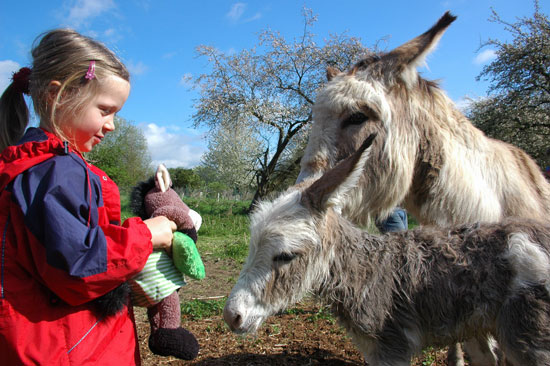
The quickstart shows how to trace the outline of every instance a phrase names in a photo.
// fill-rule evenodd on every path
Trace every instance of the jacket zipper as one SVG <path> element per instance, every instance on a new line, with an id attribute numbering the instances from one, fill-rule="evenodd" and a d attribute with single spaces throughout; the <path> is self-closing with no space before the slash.
<path id="1" fill-rule="evenodd" d="M 103 318 L 99 318 L 91 327 L 81 338 L 81 339 L 76 342 L 67 352 L 67 354 L 71 353 L 71 351 L 73 351 L 88 335 L 98 324 L 98 323 L 102 321 Z"/>

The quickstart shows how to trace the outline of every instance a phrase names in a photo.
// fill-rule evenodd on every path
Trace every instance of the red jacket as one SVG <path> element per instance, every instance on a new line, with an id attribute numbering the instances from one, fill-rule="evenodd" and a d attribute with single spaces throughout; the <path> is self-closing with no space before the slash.
<path id="1" fill-rule="evenodd" d="M 113 289 L 140 271 L 152 250 L 151 233 L 140 218 L 130 218 L 120 227 L 120 199 L 117 186 L 104 172 L 85 162 L 79 154 L 64 150 L 62 142 L 51 134 L 40 129 L 30 128 L 19 145 L 6 148 L 0 158 L 0 365 L 134 365 L 140 363 L 135 325 L 131 308 L 125 307 L 122 312 L 103 318 L 97 316 L 90 301 Z"/>

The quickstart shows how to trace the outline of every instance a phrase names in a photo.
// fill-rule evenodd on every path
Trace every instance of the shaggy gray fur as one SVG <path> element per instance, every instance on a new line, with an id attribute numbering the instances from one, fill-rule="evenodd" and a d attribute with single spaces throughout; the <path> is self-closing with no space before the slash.
<path id="1" fill-rule="evenodd" d="M 375 236 L 356 227 L 339 212 L 348 193 L 362 176 L 365 162 L 368 158 L 372 135 L 360 149 L 314 182 L 308 181 L 292 188 L 272 202 L 261 203 L 251 218 L 251 240 L 249 257 L 224 307 L 224 318 L 232 330 L 239 333 L 255 332 L 265 319 L 295 302 L 309 291 L 330 305 L 332 311 L 346 329 L 371 366 L 409 365 L 411 357 L 428 345 L 444 346 L 467 340 L 476 340 L 479 345 L 487 345 L 492 336 L 500 344 L 501 360 L 513 365 L 550 365 L 550 227 L 531 219 L 509 218 L 500 223 L 486 223 L 447 228 L 423 226 L 412 231 Z"/>
<path id="2" fill-rule="evenodd" d="M 506 257 L 508 238 L 515 233 L 526 233 L 546 254 L 550 256 L 550 229 L 519 218 L 502 224 L 472 225 L 450 230 L 428 228 L 377 237 L 359 230 L 339 216 L 330 226 L 319 230 L 331 230 L 330 241 L 323 244 L 339 255 L 327 264 L 331 275 L 320 282 L 314 291 L 318 296 L 331 304 L 332 311 L 354 338 L 369 339 L 374 345 L 368 357 L 374 364 L 389 365 L 410 362 L 411 357 L 427 345 L 443 346 L 473 338 L 486 338 L 488 334 L 494 335 L 510 362 L 515 365 L 550 365 L 550 298 L 544 282 L 534 283 L 527 287 L 513 288 L 512 279 L 517 273 Z"/>

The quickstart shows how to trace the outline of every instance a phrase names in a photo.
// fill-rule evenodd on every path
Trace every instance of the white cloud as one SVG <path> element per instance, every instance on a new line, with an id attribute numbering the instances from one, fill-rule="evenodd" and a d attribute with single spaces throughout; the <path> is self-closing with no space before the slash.
<path id="1" fill-rule="evenodd" d="M 262 12 L 257 12 L 252 16 L 250 16 L 245 19 L 243 19 L 244 14 L 247 9 L 247 4 L 240 2 L 233 4 L 230 10 L 226 15 L 226 16 L 232 23 L 236 23 L 241 21 L 245 23 L 251 22 L 262 18 Z"/>
<path id="2" fill-rule="evenodd" d="M 476 56 L 474 60 L 474 64 L 479 65 L 481 65 L 489 62 L 497 58 L 496 51 L 491 49 L 489 49 L 482 52 Z"/>
<path id="3" fill-rule="evenodd" d="M 258 12 L 251 17 L 246 19 L 246 22 L 250 22 L 261 19 L 262 17 L 262 13 L 260 12 Z"/>
<path id="4" fill-rule="evenodd" d="M 10 60 L 4 60 L 0 62 L 0 96 L 4 91 L 11 83 L 11 79 L 14 73 L 19 70 L 21 66 L 17 62 Z"/>
<path id="5" fill-rule="evenodd" d="M 204 141 L 196 130 L 188 130 L 184 133 L 179 132 L 179 128 L 173 128 L 160 126 L 154 123 L 150 123 L 140 125 L 147 140 L 149 151 L 151 154 L 153 166 L 156 166 L 161 163 L 170 168 L 180 167 L 191 168 L 199 164 L 202 156 L 206 150 Z"/>
<path id="6" fill-rule="evenodd" d="M 84 23 L 86 23 L 93 18 L 94 18 L 111 9 L 115 8 L 115 4 L 113 0 L 77 0 L 75 4 L 69 10 L 69 14 L 67 18 L 67 22 L 73 26 L 77 27 Z"/>
<path id="7" fill-rule="evenodd" d="M 83 33 L 83 34 L 93 39 L 98 39 L 100 35 L 97 31 L 92 30 L 88 30 L 84 32 Z"/>
<path id="8" fill-rule="evenodd" d="M 162 55 L 161 58 L 164 59 L 171 59 L 175 57 L 178 53 L 177 51 L 172 51 L 174 52 L 168 52 Z"/>
<path id="9" fill-rule="evenodd" d="M 108 37 L 112 37 L 116 34 L 116 30 L 113 28 L 109 28 L 104 31 L 104 35 Z"/>
<path id="10" fill-rule="evenodd" d="M 135 75 L 143 75 L 148 69 L 148 68 L 144 63 L 140 61 L 136 63 L 130 61 L 125 64 L 130 72 L 130 74 Z"/>
<path id="11" fill-rule="evenodd" d="M 101 34 L 101 37 L 96 36 L 91 38 L 102 38 L 104 42 L 108 42 L 106 43 L 111 45 L 115 44 L 119 42 L 123 39 L 123 33 L 120 29 L 112 28 L 107 28 L 109 29 L 105 29 Z M 117 52 L 117 50 L 113 48 L 113 51 Z"/>
<path id="12" fill-rule="evenodd" d="M 226 15 L 226 17 L 230 19 L 231 21 L 235 22 L 239 21 L 242 16 L 243 15 L 246 8 L 246 4 L 244 3 L 239 2 L 234 4 L 233 4 L 230 10 Z"/>
<path id="13" fill-rule="evenodd" d="M 137 4 L 142 7 L 145 11 L 149 11 L 149 10 L 151 6 L 151 0 L 140 0 L 142 1 L 137 1 Z"/>

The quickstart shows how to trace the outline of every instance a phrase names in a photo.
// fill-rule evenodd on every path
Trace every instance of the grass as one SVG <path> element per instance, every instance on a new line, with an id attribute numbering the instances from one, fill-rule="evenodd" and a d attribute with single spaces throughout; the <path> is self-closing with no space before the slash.
<path id="1" fill-rule="evenodd" d="M 216 199 L 183 197 L 184 202 L 192 209 L 198 212 L 203 217 L 203 225 L 200 232 L 201 236 L 217 236 L 229 234 L 238 235 L 248 231 L 248 220 L 247 211 L 250 201 L 239 201 L 225 200 L 217 201 Z M 130 207 L 130 199 L 128 194 L 121 194 L 122 219 L 135 216 Z"/>
<path id="2" fill-rule="evenodd" d="M 251 201 L 218 200 L 209 198 L 200 198 L 184 197 L 183 200 L 190 208 L 196 211 L 201 215 L 203 220 L 202 225 L 198 233 L 199 237 L 197 244 L 200 253 L 204 255 L 209 255 L 219 259 L 224 259 L 229 258 L 235 260 L 238 264 L 243 264 L 248 254 L 249 230 L 249 221 L 247 211 Z M 129 207 L 130 201 L 128 193 L 121 195 L 122 217 L 123 220 L 134 215 Z"/>
<path id="3" fill-rule="evenodd" d="M 185 197 L 184 200 L 188 206 L 199 213 L 203 217 L 203 222 L 199 232 L 199 239 L 197 245 L 200 252 L 214 257 L 217 259 L 231 259 L 235 261 L 239 264 L 243 263 L 248 255 L 249 235 L 249 220 L 247 211 L 251 201 L 220 200 L 205 198 L 195 198 Z"/>
<path id="4" fill-rule="evenodd" d="M 432 347 L 430 346 L 423 350 L 422 354 L 423 358 L 422 365 L 425 366 L 431 366 L 435 365 L 436 361 L 436 350 Z"/>
<path id="5" fill-rule="evenodd" d="M 408 228 L 409 230 L 414 228 L 420 225 L 418 223 L 417 221 L 414 217 L 409 214 L 407 214 L 408 226 Z"/>
<path id="6" fill-rule="evenodd" d="M 181 305 L 182 313 L 183 316 L 187 315 L 193 320 L 197 320 L 211 317 L 221 315 L 225 304 L 226 298 L 220 298 L 222 299 L 208 300 L 192 300 L 185 302 Z"/>
<path id="7" fill-rule="evenodd" d="M 123 222 L 127 218 L 135 216 L 131 210 L 130 207 L 130 195 L 128 194 L 121 193 L 121 217 Z"/>
<path id="8" fill-rule="evenodd" d="M 198 320 L 222 315 L 224 306 L 227 298 L 223 298 L 210 300 L 201 300 L 197 299 L 184 302 L 181 306 L 182 311 L 182 315 L 185 315 L 189 317 L 193 320 Z M 328 320 L 333 323 L 337 322 L 330 312 L 327 306 L 323 306 L 313 311 L 304 309 L 298 306 L 296 307 L 292 307 L 280 313 L 283 314 L 289 314 L 294 315 L 303 314 L 307 314 L 306 320 L 310 322 L 315 322 L 320 319 Z"/>

